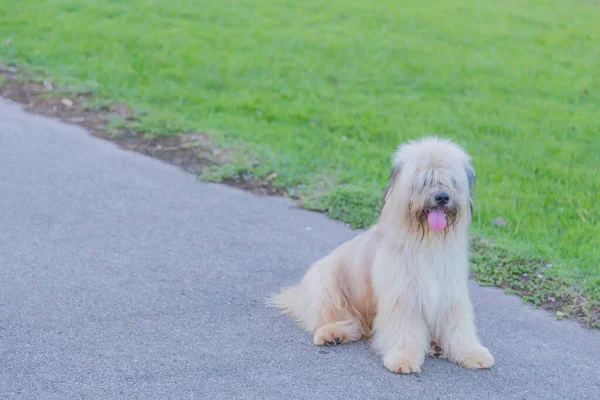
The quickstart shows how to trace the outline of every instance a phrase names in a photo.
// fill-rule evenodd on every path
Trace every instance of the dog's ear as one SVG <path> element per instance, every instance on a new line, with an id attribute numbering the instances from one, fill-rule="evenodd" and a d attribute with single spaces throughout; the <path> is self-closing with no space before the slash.
<path id="1" fill-rule="evenodd" d="M 476 182 L 476 177 L 475 172 L 473 166 L 469 163 L 468 162 L 465 166 L 465 170 L 467 177 L 468 184 L 469 190 L 469 201 L 470 217 L 472 218 L 473 214 L 474 202 L 473 198 L 474 194 L 474 190 Z"/>
<path id="2" fill-rule="evenodd" d="M 402 164 L 400 163 L 395 163 L 391 169 L 389 179 L 383 194 L 380 210 L 381 208 L 382 210 L 385 205 L 387 199 L 394 186 L 395 182 L 400 174 L 402 169 Z"/>
<path id="3" fill-rule="evenodd" d="M 465 170 L 467 177 L 469 189 L 469 194 L 472 199 L 474 195 L 474 190 L 476 182 L 476 177 L 475 172 L 471 164 L 467 163 L 465 167 Z"/>

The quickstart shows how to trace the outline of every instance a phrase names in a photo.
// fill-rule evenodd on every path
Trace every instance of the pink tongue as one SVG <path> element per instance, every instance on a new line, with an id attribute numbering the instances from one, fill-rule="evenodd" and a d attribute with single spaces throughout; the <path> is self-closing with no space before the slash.
<path id="1" fill-rule="evenodd" d="M 443 230 L 446 226 L 446 222 L 443 211 L 439 209 L 431 209 L 428 213 L 428 221 L 431 229 L 436 230 Z"/>

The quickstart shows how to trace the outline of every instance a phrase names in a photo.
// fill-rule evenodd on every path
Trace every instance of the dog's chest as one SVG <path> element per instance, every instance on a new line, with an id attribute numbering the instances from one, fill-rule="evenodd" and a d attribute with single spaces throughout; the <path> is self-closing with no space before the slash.
<path id="1" fill-rule="evenodd" d="M 448 293 L 453 282 L 449 278 L 447 260 L 431 254 L 424 254 L 419 257 L 419 265 L 417 266 L 418 284 L 417 284 L 419 295 L 425 314 L 433 316 L 444 310 L 447 306 Z"/>

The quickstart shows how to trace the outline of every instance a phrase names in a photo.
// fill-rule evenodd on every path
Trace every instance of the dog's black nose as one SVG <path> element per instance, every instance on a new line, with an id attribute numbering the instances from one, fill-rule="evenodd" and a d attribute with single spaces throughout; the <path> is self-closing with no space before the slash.
<path id="1" fill-rule="evenodd" d="M 449 202 L 450 198 L 450 196 L 445 192 L 439 192 L 435 195 L 435 199 L 438 204 L 438 205 L 442 206 L 447 204 Z"/>

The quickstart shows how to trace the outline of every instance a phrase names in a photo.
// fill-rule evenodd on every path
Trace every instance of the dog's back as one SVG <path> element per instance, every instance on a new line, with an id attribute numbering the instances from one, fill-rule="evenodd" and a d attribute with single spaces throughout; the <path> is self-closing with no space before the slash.
<path id="1" fill-rule="evenodd" d="M 278 308 L 285 314 L 292 315 L 303 328 L 314 333 L 321 327 L 334 324 L 338 328 L 350 331 L 344 336 L 351 336 L 353 341 L 369 335 L 375 311 L 375 307 L 370 276 L 371 268 L 376 248 L 376 227 L 372 227 L 336 248 L 329 254 L 312 264 L 299 284 L 295 286 L 285 288 L 278 294 L 269 298 L 269 304 Z M 320 341 L 315 336 L 315 342 Z"/>

